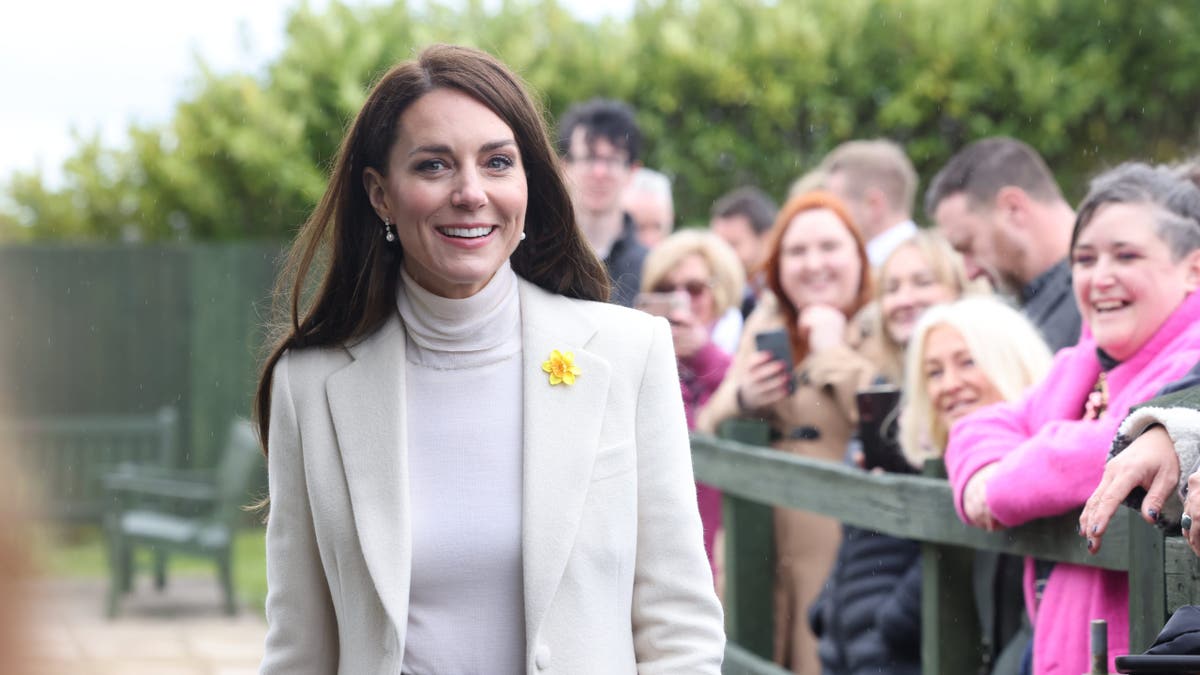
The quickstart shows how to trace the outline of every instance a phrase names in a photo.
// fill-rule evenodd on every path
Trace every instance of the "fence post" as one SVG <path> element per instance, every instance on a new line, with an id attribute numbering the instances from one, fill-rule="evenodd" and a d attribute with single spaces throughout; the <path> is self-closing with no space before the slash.
<path id="1" fill-rule="evenodd" d="M 961 547 L 922 542 L 922 643 L 921 648 L 922 670 L 925 675 L 969 674 L 978 672 L 980 665 L 980 632 L 972 588 L 973 550 Z M 947 477 L 942 460 L 927 460 L 923 475 L 941 478 Z"/>
<path id="2" fill-rule="evenodd" d="M 1151 645 L 1167 619 L 1164 538 L 1162 532 L 1142 519 L 1138 511 L 1131 509 L 1122 509 L 1129 521 L 1129 544 L 1130 548 L 1128 577 L 1129 597 L 1129 651 L 1134 654 L 1142 652 Z"/>
<path id="3" fill-rule="evenodd" d="M 771 600 L 774 576 L 773 511 L 771 506 L 726 494 L 723 499 L 723 520 L 725 535 L 725 589 L 724 598 L 727 636 L 730 641 L 765 659 L 771 659 L 773 654 L 773 608 Z M 758 446 L 769 446 L 769 428 L 763 421 L 732 419 L 722 423 L 718 437 Z"/>

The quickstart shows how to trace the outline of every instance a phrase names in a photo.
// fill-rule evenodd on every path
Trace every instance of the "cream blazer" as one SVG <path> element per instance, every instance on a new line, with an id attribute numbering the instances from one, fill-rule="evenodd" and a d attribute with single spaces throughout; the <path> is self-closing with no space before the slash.
<path id="1" fill-rule="evenodd" d="M 667 322 L 619 306 L 567 299 L 520 280 L 524 394 L 523 571 L 527 673 L 599 674 L 640 673 L 719 673 L 724 645 L 722 614 L 704 552 L 683 405 Z M 352 346 L 288 351 L 274 369 L 269 442 L 270 513 L 267 530 L 268 593 L 265 607 L 269 626 L 261 674 L 399 674 L 405 644 L 411 563 L 405 428 L 405 332 L 397 313 L 377 332 Z M 573 386 L 551 386 L 540 366 L 553 350 L 573 351 L 581 373 Z"/>

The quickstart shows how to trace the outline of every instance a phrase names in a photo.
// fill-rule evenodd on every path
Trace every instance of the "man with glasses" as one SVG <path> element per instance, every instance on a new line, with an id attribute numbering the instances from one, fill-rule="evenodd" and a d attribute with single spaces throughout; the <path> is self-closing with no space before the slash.
<path id="1" fill-rule="evenodd" d="M 647 250 L 637 239 L 635 222 L 621 207 L 622 196 L 640 162 L 641 136 L 632 108 L 622 102 L 604 99 L 594 99 L 571 107 L 563 117 L 560 125 L 558 142 L 563 158 L 577 221 L 594 250 L 606 265 L 613 283 L 611 302 L 631 307 L 640 287 L 641 273 Z"/>

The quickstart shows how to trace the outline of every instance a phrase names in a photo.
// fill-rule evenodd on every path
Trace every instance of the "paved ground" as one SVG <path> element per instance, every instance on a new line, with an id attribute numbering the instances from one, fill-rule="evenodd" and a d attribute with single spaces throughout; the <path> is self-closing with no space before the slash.
<path id="1" fill-rule="evenodd" d="M 45 580 L 38 583 L 40 613 L 35 632 L 36 674 L 128 675 L 250 675 L 258 670 L 266 627 L 258 612 L 243 609 L 233 618 L 222 615 L 219 586 L 212 577 L 172 578 L 164 594 L 155 593 L 148 578 L 123 601 L 119 618 L 109 621 L 103 615 L 105 581 Z"/>

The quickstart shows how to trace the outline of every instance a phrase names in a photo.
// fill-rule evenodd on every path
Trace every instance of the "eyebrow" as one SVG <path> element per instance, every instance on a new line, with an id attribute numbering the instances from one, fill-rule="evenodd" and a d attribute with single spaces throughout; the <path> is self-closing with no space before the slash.
<path id="1" fill-rule="evenodd" d="M 411 156 L 422 153 L 435 154 L 447 154 L 453 152 L 449 145 L 441 144 L 418 146 L 409 152 L 408 156 Z M 485 153 L 509 146 L 516 146 L 515 139 L 500 139 L 488 142 L 480 146 L 479 153 Z"/>
<path id="2" fill-rule="evenodd" d="M 1141 245 L 1137 243 L 1123 240 L 1118 240 L 1107 243 L 1107 246 L 1111 248 L 1121 249 L 1122 248 L 1131 248 L 1140 249 Z M 1083 242 L 1078 242 L 1074 248 L 1075 250 L 1082 249 L 1093 249 L 1098 247 L 1098 244 Z"/>

